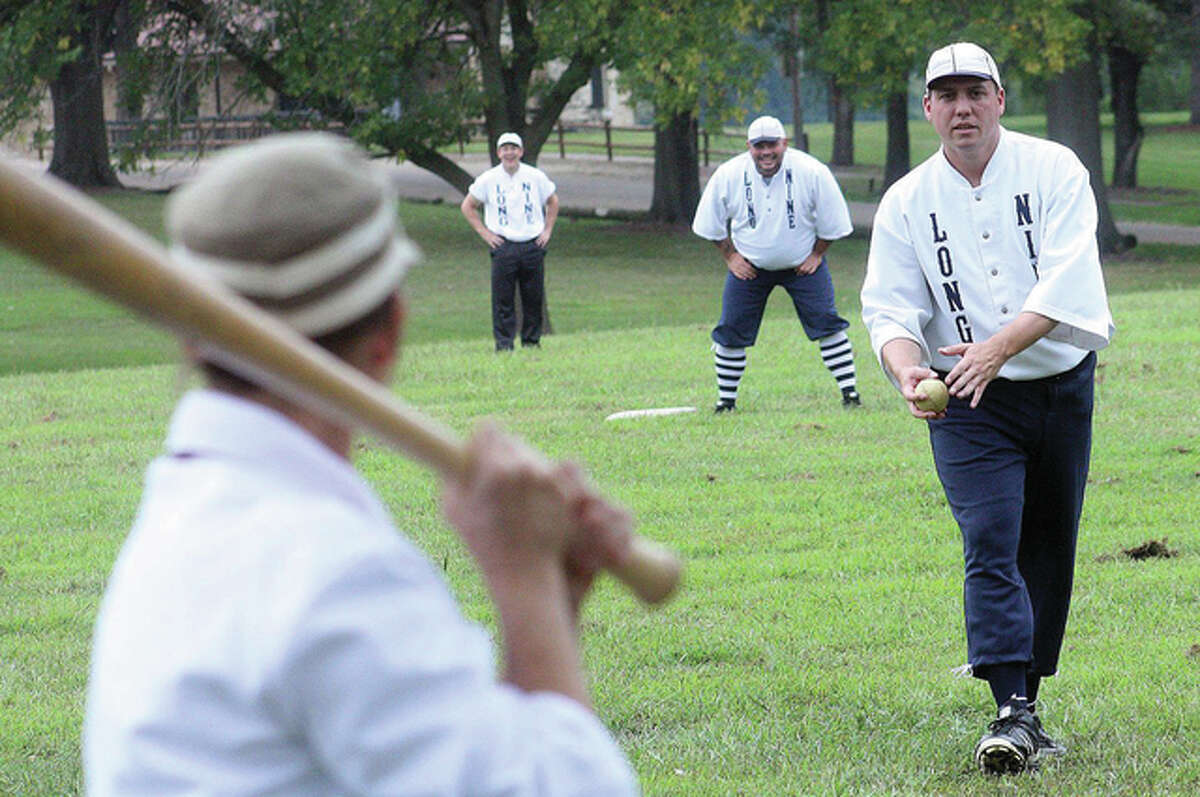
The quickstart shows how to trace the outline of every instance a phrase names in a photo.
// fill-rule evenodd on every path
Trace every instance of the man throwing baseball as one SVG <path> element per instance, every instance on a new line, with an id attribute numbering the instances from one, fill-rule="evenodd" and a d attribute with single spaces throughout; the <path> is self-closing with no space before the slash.
<path id="1" fill-rule="evenodd" d="M 770 292 L 779 285 L 789 293 L 808 339 L 818 342 L 823 361 L 841 390 L 843 407 L 860 407 L 851 343 L 845 331 L 850 323 L 837 314 L 833 285 L 825 255 L 832 242 L 853 232 L 849 211 L 835 178 L 827 166 L 808 154 L 789 147 L 782 123 L 773 116 L 756 118 L 748 128 L 747 151 L 721 165 L 709 179 L 698 205 L 692 227 L 696 234 L 715 243 L 727 267 L 720 320 L 712 332 L 718 391 L 717 413 L 735 410 L 739 385 L 747 364 L 746 349 L 754 345 Z"/>
<path id="2" fill-rule="evenodd" d="M 462 617 L 437 568 L 392 526 L 386 507 L 350 464 L 351 430 L 229 370 L 219 354 L 198 354 L 207 386 L 184 395 L 171 420 L 164 453 L 150 468 L 139 513 L 106 587 L 95 634 L 84 734 L 85 791 L 92 796 L 179 794 L 269 795 L 635 794 L 637 787 L 623 755 L 591 710 L 577 643 L 578 610 L 598 567 L 618 563 L 629 545 L 629 515 L 600 497 L 573 465 L 550 466 L 517 440 L 486 426 L 469 442 L 467 473 L 444 484 L 444 513 L 461 534 L 492 596 L 503 641 L 499 680 L 488 635 Z M 384 382 L 394 366 L 405 312 L 398 285 L 416 250 L 398 229 L 388 183 L 351 144 L 332 135 L 279 135 L 224 153 L 170 200 L 167 223 L 177 263 L 227 285 L 370 378 Z"/>
<path id="3" fill-rule="evenodd" d="M 493 332 L 496 351 L 512 351 L 517 330 L 515 292 L 520 291 L 522 314 L 520 337 L 522 346 L 539 346 L 543 322 L 544 288 L 544 258 L 558 213 L 558 200 L 554 183 L 539 169 L 521 162 L 523 143 L 518 133 L 506 132 L 496 140 L 499 164 L 482 173 L 471 185 L 460 206 L 461 213 L 489 247 L 492 265 L 491 282 Z M 485 219 L 480 219 L 479 210 L 483 206 Z"/>
<path id="4" fill-rule="evenodd" d="M 862 297 L 863 315 L 875 352 L 915 418 L 927 421 L 936 469 L 962 535 L 965 560 L 964 604 L 969 662 L 973 675 L 988 682 L 997 707 L 996 718 L 974 748 L 974 761 L 985 773 L 1017 773 L 1064 748 L 1046 735 L 1035 706 L 1041 679 L 1055 674 L 1068 615 L 1077 535 L 1089 465 L 1095 351 L 1106 346 L 1114 332 L 1095 240 L 1097 213 L 1086 169 L 1067 147 L 1002 128 L 1005 95 L 994 58 L 975 43 L 955 43 L 933 52 L 927 65 L 924 111 L 940 137 L 941 149 L 885 192 L 875 218 Z M 949 407 L 942 411 L 921 410 L 915 402 L 926 398 L 917 383 L 937 375 L 949 387 Z"/>

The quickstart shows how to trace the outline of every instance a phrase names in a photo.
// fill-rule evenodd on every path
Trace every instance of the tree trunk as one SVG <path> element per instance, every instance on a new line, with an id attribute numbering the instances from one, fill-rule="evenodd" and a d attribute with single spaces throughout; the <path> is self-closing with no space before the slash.
<path id="1" fill-rule="evenodd" d="M 1114 162 L 1112 186 L 1123 188 L 1135 188 L 1137 184 L 1137 161 L 1144 133 L 1140 120 L 1137 102 L 1138 79 L 1143 63 L 1134 53 L 1122 47 L 1113 45 L 1108 48 L 1108 57 L 1112 94 L 1112 109 L 1114 116 Z"/>
<path id="2" fill-rule="evenodd" d="M 691 113 L 676 114 L 665 126 L 656 125 L 653 197 L 649 215 L 653 221 L 671 224 L 691 224 L 700 196 L 699 161 L 697 142 L 697 121 Z"/>
<path id="3" fill-rule="evenodd" d="M 524 113 L 516 124 L 508 118 L 507 88 L 504 78 L 504 62 L 501 48 L 502 4 L 497 0 L 483 0 L 479 2 L 465 2 L 458 4 L 467 19 L 467 28 L 476 53 L 482 87 L 483 112 L 489 153 L 493 164 L 499 162 L 495 150 L 495 141 L 501 133 L 508 131 L 516 132 L 524 138 Z"/>
<path id="4" fill-rule="evenodd" d="M 113 49 L 116 61 L 116 91 L 115 116 L 118 121 L 139 120 L 142 115 L 144 100 L 143 76 L 137 73 L 137 68 L 133 65 L 134 55 L 138 47 L 138 40 L 142 19 L 127 2 L 122 2 L 117 9 L 114 22 L 115 26 Z"/>
<path id="5" fill-rule="evenodd" d="M 833 125 L 833 140 L 831 166 L 854 166 L 854 128 L 855 108 L 848 94 L 832 77 L 829 82 L 830 90 L 830 114 Z"/>
<path id="6" fill-rule="evenodd" d="M 95 9 L 89 15 L 80 38 L 80 54 L 76 61 L 63 65 L 58 74 L 50 82 L 54 129 L 53 153 L 49 172 L 77 187 L 117 187 L 121 185 L 110 163 L 103 104 L 102 84 L 101 47 L 116 7 Z"/>
<path id="7" fill-rule="evenodd" d="M 1192 46 L 1190 55 L 1191 67 L 1190 90 L 1190 124 L 1195 125 L 1200 125 L 1200 45 L 1194 44 L 1200 41 L 1200 0 L 1192 0 L 1190 21 Z"/>
<path id="8" fill-rule="evenodd" d="M 541 150 L 553 131 L 556 123 L 575 92 L 587 84 L 593 71 L 600 63 L 594 54 L 576 56 L 568 65 L 551 87 L 540 96 L 539 106 L 534 112 L 523 136 L 525 154 L 523 160 L 535 166 Z"/>
<path id="9" fill-rule="evenodd" d="M 1103 174 L 1099 113 L 1100 83 L 1094 36 L 1089 46 L 1084 48 L 1091 56 L 1048 80 L 1046 97 L 1048 137 L 1073 149 L 1091 175 L 1091 183 L 1099 214 L 1097 237 L 1101 253 L 1119 253 L 1136 245 L 1136 237 L 1121 235 L 1117 230 L 1108 205 L 1107 192 Z"/>
<path id="10" fill-rule="evenodd" d="M 828 117 L 833 126 L 833 137 L 830 166 L 854 166 L 854 123 L 855 109 L 849 94 L 838 82 L 836 75 L 826 73 L 826 80 L 828 88 Z M 817 0 L 815 4 L 816 26 L 822 41 L 830 25 L 830 0 Z M 818 61 L 820 60 L 818 48 Z"/>
<path id="11" fill-rule="evenodd" d="M 906 90 L 890 94 L 887 101 L 886 115 L 887 119 L 887 131 L 886 160 L 884 178 L 884 190 L 905 175 L 910 170 L 910 146 L 908 124 L 908 98 Z"/>
<path id="12" fill-rule="evenodd" d="M 804 129 L 803 112 L 803 105 L 801 93 L 801 66 L 798 48 L 799 42 L 798 9 L 794 5 L 790 11 L 789 24 L 789 34 L 783 52 L 783 66 L 785 75 L 789 78 L 791 98 L 793 130 L 794 134 L 790 143 L 794 147 L 806 152 L 809 150 L 808 137 Z"/>
<path id="13" fill-rule="evenodd" d="M 465 196 L 472 182 L 474 177 L 451 159 L 431 148 L 420 148 L 422 149 L 410 148 L 405 150 L 403 154 L 415 165 L 432 173 L 446 181 Z"/>
<path id="14" fill-rule="evenodd" d="M 483 91 L 484 120 L 492 164 L 499 163 L 493 144 L 501 133 L 512 130 L 522 136 L 525 162 L 535 166 L 542 149 L 562 111 L 576 91 L 588 83 L 595 68 L 601 65 L 600 49 L 574 54 L 558 77 L 544 90 L 539 93 L 539 105 L 526 122 L 534 68 L 538 61 L 538 43 L 527 3 L 504 3 L 499 0 L 477 0 L 458 3 L 467 18 L 469 34 L 476 48 Z M 622 14 L 627 13 L 627 4 L 616 3 L 610 10 L 611 30 L 615 28 Z M 506 26 L 504 15 L 505 6 L 508 13 Z"/>

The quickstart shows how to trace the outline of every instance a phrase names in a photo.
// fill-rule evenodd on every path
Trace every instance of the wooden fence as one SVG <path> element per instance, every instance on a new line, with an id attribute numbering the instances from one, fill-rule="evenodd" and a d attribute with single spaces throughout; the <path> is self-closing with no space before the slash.
<path id="1" fill-rule="evenodd" d="M 127 147 L 145 141 L 155 149 L 166 152 L 197 152 L 228 147 L 256 139 L 281 129 L 311 130 L 322 129 L 340 132 L 345 128 L 340 122 L 325 123 L 305 117 L 245 116 L 241 117 L 199 117 L 182 122 L 170 123 L 164 120 L 118 120 L 106 122 L 110 148 Z"/>
<path id="2" fill-rule="evenodd" d="M 603 153 L 608 161 L 614 161 L 614 156 L 629 155 L 654 159 L 654 128 L 649 126 L 615 126 L 607 121 L 600 123 L 571 123 L 560 120 L 556 124 L 552 136 L 542 148 L 542 157 L 546 156 L 553 141 L 560 159 L 568 158 L 568 150 L 592 154 Z M 696 145 L 702 165 L 708 166 L 713 158 L 725 159 L 745 150 L 713 149 L 708 132 L 701 130 L 698 135 Z M 614 140 L 614 134 L 632 134 L 649 142 L 645 144 Z M 465 153 L 465 147 L 472 139 L 459 139 L 459 154 Z M 479 131 L 479 137 L 483 137 L 482 124 L 471 124 L 468 129 Z"/>
<path id="3" fill-rule="evenodd" d="M 157 150 L 165 152 L 202 152 L 223 148 L 259 138 L 281 128 L 345 130 L 340 123 L 324 124 L 306 117 L 247 116 L 243 117 L 202 117 L 170 124 L 163 120 L 107 121 L 109 146 L 114 149 L 132 146 L 144 141 Z M 654 159 L 654 128 L 647 126 L 615 126 L 610 123 L 568 123 L 560 120 L 542 150 L 543 157 L 556 149 L 559 158 L 566 159 L 571 152 L 578 154 L 602 154 L 609 162 L 620 155 Z M 723 159 L 738 154 L 743 150 L 714 149 L 707 131 L 699 131 L 696 144 L 702 165 L 708 166 L 713 159 Z M 484 139 L 482 122 L 464 125 L 465 136 L 460 137 L 458 144 L 460 154 L 465 154 L 467 144 Z"/>

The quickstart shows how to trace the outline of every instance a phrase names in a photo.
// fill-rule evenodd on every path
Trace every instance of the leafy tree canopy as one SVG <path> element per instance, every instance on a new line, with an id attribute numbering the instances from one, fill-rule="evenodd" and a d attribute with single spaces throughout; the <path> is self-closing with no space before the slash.
<path id="1" fill-rule="evenodd" d="M 570 96 L 590 78 L 593 68 L 608 59 L 612 39 L 631 4 L 617 0 L 566 0 L 562 2 L 527 0 L 366 0 L 262 0 L 166 0 L 165 7 L 187 19 L 209 44 L 222 48 L 248 67 L 251 84 L 276 91 L 298 105 L 340 122 L 363 144 L 390 154 L 402 154 L 464 190 L 471 177 L 435 150 L 460 138 L 465 120 L 484 118 L 489 140 L 508 128 L 525 134 L 527 158 L 534 160 Z"/>
<path id="2" fill-rule="evenodd" d="M 753 91 L 774 54 L 763 50 L 752 37 L 764 17 L 776 13 L 776 3 L 759 0 L 719 0 L 697 4 L 686 0 L 664 0 L 639 3 L 629 17 L 614 47 L 614 60 L 621 73 L 621 85 L 636 100 L 652 103 L 659 125 L 680 114 L 699 114 L 705 126 L 714 132 Z"/>
<path id="3" fill-rule="evenodd" d="M 861 102 L 877 102 L 893 92 L 906 90 L 909 75 L 922 73 L 933 43 L 948 43 L 960 40 L 974 41 L 988 49 L 1002 66 L 1029 75 L 1055 74 L 1084 56 L 1080 44 L 1090 25 L 1071 12 L 1071 0 L 1000 0 L 988 4 L 958 0 L 850 0 L 830 4 L 831 17 L 823 50 L 823 68 L 840 75 Z"/>
<path id="4" fill-rule="evenodd" d="M 0 135 L 10 131 L 34 114 L 43 97 L 46 84 L 57 75 L 62 66 L 75 60 L 80 54 L 79 28 L 86 18 L 87 7 L 97 5 L 84 0 L 12 0 L 0 8 L 0 83 L 5 89 L 0 95 Z"/>

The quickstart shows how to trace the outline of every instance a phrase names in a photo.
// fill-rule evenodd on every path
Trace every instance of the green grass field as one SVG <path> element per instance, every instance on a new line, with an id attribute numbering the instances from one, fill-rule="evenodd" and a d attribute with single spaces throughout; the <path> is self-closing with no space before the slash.
<path id="1" fill-rule="evenodd" d="M 951 674 L 965 659 L 961 612 L 961 544 L 932 469 L 924 426 L 910 417 L 871 359 L 857 312 L 866 241 L 840 241 L 831 252 L 841 310 L 851 320 L 865 409 L 848 413 L 783 296 L 774 296 L 733 417 L 708 413 L 715 391 L 707 336 L 718 312 L 722 270 L 709 245 L 683 232 L 594 220 L 563 219 L 548 259 L 548 291 L 555 332 L 537 352 L 491 353 L 486 257 L 454 207 L 402 205 L 404 223 L 429 256 L 409 277 L 412 317 L 396 393 L 462 433 L 488 414 L 550 453 L 583 461 L 603 488 L 635 509 L 641 533 L 677 549 L 687 561 L 686 582 L 673 603 L 650 611 L 605 580 L 589 605 L 582 631 L 597 705 L 652 795 L 943 794 L 1194 794 L 1200 787 L 1200 543 L 1200 415 L 1196 408 L 1200 248 L 1144 246 L 1105 264 L 1118 337 L 1100 356 L 1092 476 L 1081 532 L 1074 605 L 1059 676 L 1042 689 L 1046 724 L 1071 752 L 1038 774 L 997 782 L 973 772 L 969 755 L 991 709 L 986 686 Z M 172 404 L 189 380 L 168 337 L 0 250 L 0 794 L 24 797 L 80 792 L 79 735 L 91 627 L 107 574 L 135 511 L 143 469 L 158 450 Z M 444 570 L 471 617 L 492 623 L 484 591 L 459 543 L 440 521 L 433 477 L 367 439 L 356 460 L 406 530 Z M 157 233 L 162 197 L 124 194 L 103 201 Z M 696 414 L 606 423 L 603 417 L 622 408 L 697 405 Z M 1176 557 L 1133 561 L 1122 551 L 1150 540 L 1166 541 Z"/>

